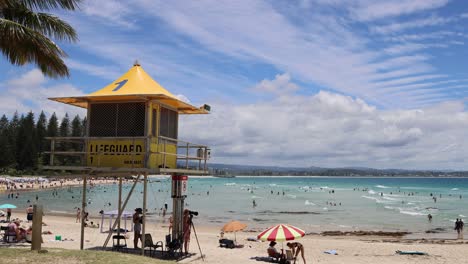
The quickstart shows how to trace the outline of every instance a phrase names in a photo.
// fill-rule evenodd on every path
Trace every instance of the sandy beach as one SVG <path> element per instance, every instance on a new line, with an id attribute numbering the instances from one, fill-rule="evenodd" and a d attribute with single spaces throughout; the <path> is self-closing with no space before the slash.
<path id="1" fill-rule="evenodd" d="M 312 234 L 297 240 L 305 246 L 306 263 L 377 263 L 381 264 L 388 263 L 468 263 L 465 242 L 460 240 L 406 240 L 393 237 L 375 236 L 338 236 L 328 237 Z M 196 230 L 202 251 L 205 256 L 205 262 L 201 260 L 195 238 L 192 232 L 190 252 L 196 254 L 191 257 L 183 260 L 181 263 L 263 263 L 250 258 L 258 256 L 266 256 L 266 250 L 269 242 L 259 242 L 247 241 L 247 238 L 256 236 L 257 232 L 237 232 L 237 240 L 239 244 L 243 244 L 245 248 L 228 249 L 219 247 L 219 227 L 213 226 L 197 226 Z M 56 248 L 79 249 L 80 229 L 80 224 L 75 222 L 74 216 L 58 216 L 46 215 L 43 219 L 47 226 L 43 226 L 43 231 L 49 231 L 53 234 L 43 235 L 43 248 Z M 107 233 L 100 233 L 98 228 L 85 228 L 85 249 L 103 246 Z M 162 240 L 167 233 L 167 224 L 158 224 L 150 223 L 147 227 L 155 241 Z M 428 252 L 428 256 L 403 256 L 395 254 L 395 250 L 419 251 Z M 327 255 L 324 250 L 335 249 L 339 255 Z M 129 238 L 127 242 L 132 248 L 133 234 L 128 232 Z M 63 241 L 55 241 L 55 235 L 61 235 Z M 233 239 L 234 235 L 228 232 L 224 237 Z M 94 218 L 89 221 L 100 222 L 100 219 Z M 281 250 L 281 242 L 276 246 Z M 297 263 L 304 263 L 300 259 Z"/>
<path id="2" fill-rule="evenodd" d="M 46 178 L 35 176 L 12 177 L 10 176 L 0 175 L 0 193 L 15 193 L 24 191 L 41 190 L 61 188 L 77 186 L 82 186 L 82 179 L 79 177 L 72 177 L 50 178 Z M 113 184 L 119 181 L 112 178 L 92 178 L 88 180 L 89 186 L 107 184 Z M 43 180 L 47 179 L 47 181 Z"/>

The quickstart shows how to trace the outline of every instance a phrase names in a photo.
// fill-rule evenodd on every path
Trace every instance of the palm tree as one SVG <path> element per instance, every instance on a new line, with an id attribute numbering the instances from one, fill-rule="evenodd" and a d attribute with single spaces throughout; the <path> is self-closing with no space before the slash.
<path id="1" fill-rule="evenodd" d="M 53 9 L 58 9 L 73 10 L 77 9 L 81 0 L 0 0 L 0 50 L 9 61 L 15 65 L 23 65 L 27 63 L 35 63 L 40 69 L 44 75 L 54 78 L 69 76 L 69 71 L 63 59 L 67 55 L 53 40 L 74 42 L 77 41 L 77 35 L 74 29 L 66 22 L 53 15 L 41 12 Z"/>

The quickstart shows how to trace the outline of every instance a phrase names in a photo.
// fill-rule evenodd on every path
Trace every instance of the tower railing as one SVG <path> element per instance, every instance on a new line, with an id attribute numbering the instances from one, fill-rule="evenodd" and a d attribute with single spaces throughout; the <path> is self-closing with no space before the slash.
<path id="1" fill-rule="evenodd" d="M 140 172 L 146 172 L 160 174 L 177 172 L 191 174 L 208 174 L 208 170 L 207 161 L 210 157 L 210 149 L 208 146 L 162 136 L 157 137 L 149 136 L 142 137 L 46 137 L 50 142 L 50 150 L 45 151 L 45 169 L 54 170 L 68 170 L 72 171 L 81 170 L 88 170 L 97 172 L 101 171 Z M 97 141 L 104 142 L 131 142 L 128 149 L 124 151 L 121 149 L 113 149 L 106 147 L 92 147 L 92 143 Z M 125 155 L 126 159 L 126 167 L 113 167 L 104 165 L 103 158 L 108 160 L 121 155 Z M 136 151 L 138 146 L 143 146 L 140 151 Z M 92 161 L 92 166 L 88 161 Z M 150 164 L 156 162 L 158 164 Z M 175 162 L 169 162 L 175 160 Z"/>

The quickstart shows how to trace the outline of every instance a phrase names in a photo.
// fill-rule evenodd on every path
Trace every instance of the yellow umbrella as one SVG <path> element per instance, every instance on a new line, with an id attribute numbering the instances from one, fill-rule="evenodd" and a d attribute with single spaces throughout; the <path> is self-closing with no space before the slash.
<path id="1" fill-rule="evenodd" d="M 225 224 L 221 230 L 224 232 L 234 232 L 235 234 L 235 242 L 236 240 L 236 232 L 244 229 L 248 226 L 247 225 L 238 221 L 232 221 L 226 224 Z"/>

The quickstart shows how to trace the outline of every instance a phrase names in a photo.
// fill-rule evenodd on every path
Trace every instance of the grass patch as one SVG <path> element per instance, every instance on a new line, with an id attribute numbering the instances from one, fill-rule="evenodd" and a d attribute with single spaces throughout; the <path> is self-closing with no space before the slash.
<path id="1" fill-rule="evenodd" d="M 39 253 L 36 251 L 32 251 L 28 249 L 8 248 L 0 248 L 0 255 L 1 263 L 20 264 L 43 264 L 47 263 L 66 264 L 89 264 L 93 263 L 104 264 L 118 263 L 127 264 L 161 264 L 174 263 L 174 262 L 159 260 L 143 256 L 113 252 L 109 252 L 89 250 L 82 250 L 52 249 L 47 249 L 47 253 Z"/>

